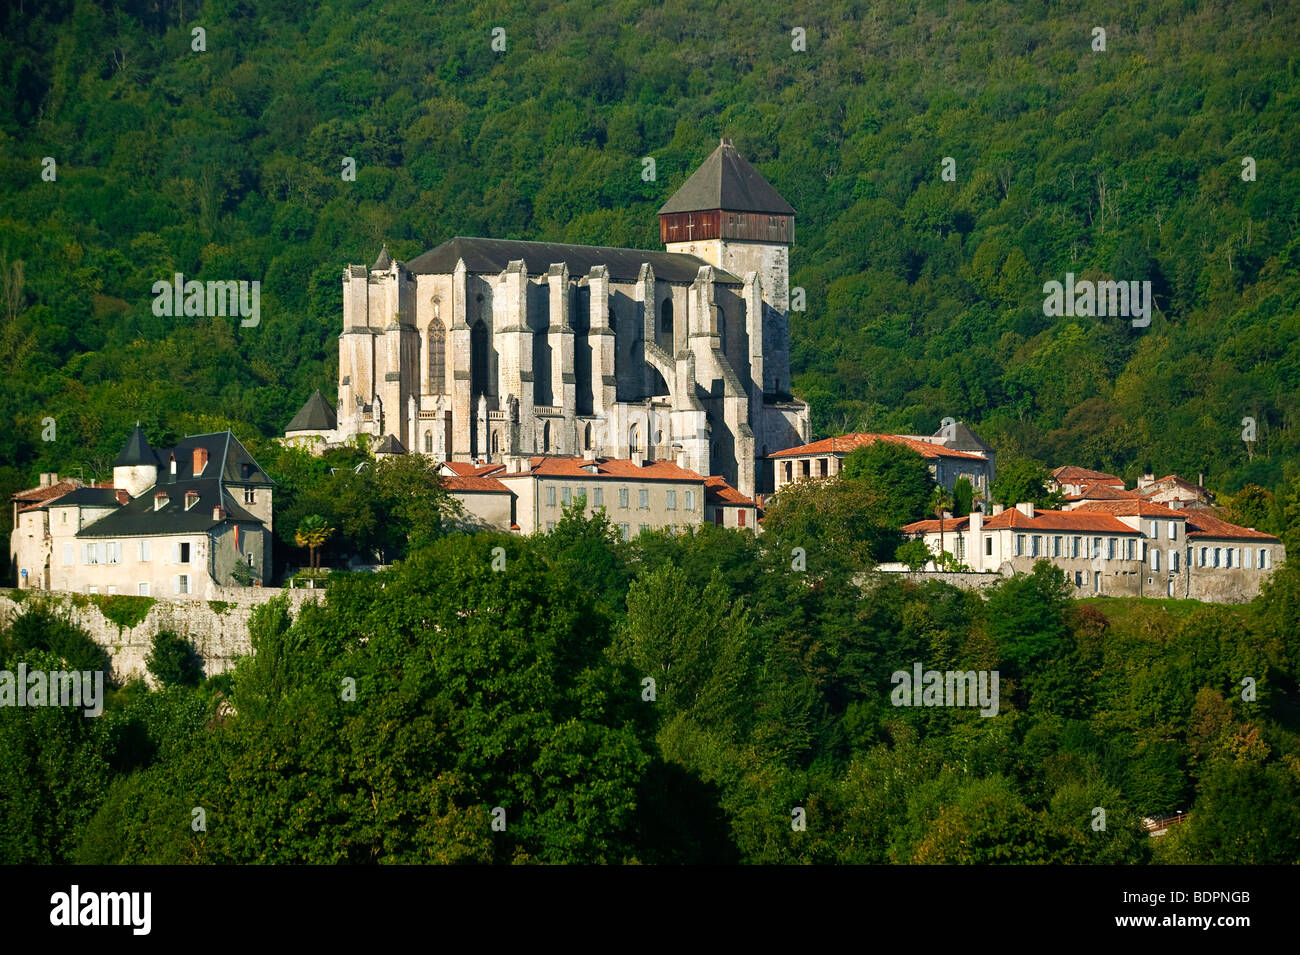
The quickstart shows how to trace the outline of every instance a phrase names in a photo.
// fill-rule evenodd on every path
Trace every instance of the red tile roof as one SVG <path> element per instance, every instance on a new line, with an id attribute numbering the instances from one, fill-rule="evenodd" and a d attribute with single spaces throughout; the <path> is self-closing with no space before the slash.
<path id="1" fill-rule="evenodd" d="M 1209 497 L 1209 492 L 1204 487 L 1200 487 L 1176 475 L 1169 475 L 1152 482 L 1140 489 L 1139 493 L 1144 496 L 1148 496 L 1169 491 L 1175 489 L 1185 490 L 1199 497 Z"/>
<path id="2" fill-rule="evenodd" d="M 1185 512 L 1187 519 L 1187 530 L 1186 537 L 1190 539 L 1243 539 L 1278 542 L 1278 538 L 1265 533 L 1231 524 L 1215 516 L 1206 509 L 1199 508 Z"/>
<path id="3" fill-rule="evenodd" d="M 1112 474 L 1073 466 L 1063 466 L 1054 469 L 1051 473 L 1052 478 L 1059 484 L 1088 484 L 1100 482 L 1123 487 L 1124 483 L 1122 479 Z"/>
<path id="4" fill-rule="evenodd" d="M 746 506 L 757 507 L 756 502 L 745 496 L 728 484 L 722 476 L 715 475 L 705 478 L 705 490 L 706 498 L 717 505 L 726 506 Z"/>
<path id="5" fill-rule="evenodd" d="M 464 462 L 446 461 L 441 465 L 456 476 L 465 477 L 480 477 L 503 469 L 504 465 L 500 464 L 478 464 L 470 462 Z"/>
<path id="6" fill-rule="evenodd" d="M 568 477 L 580 479 L 661 480 L 704 482 L 704 478 L 695 472 L 678 467 L 675 463 L 667 461 L 649 461 L 642 467 L 628 459 L 598 458 L 590 461 L 580 457 L 536 456 L 530 458 L 530 469 L 522 472 L 494 472 L 500 479 L 510 479 L 523 476 Z M 585 468 L 595 466 L 594 473 Z"/>
<path id="7" fill-rule="evenodd" d="M 1069 511 L 1037 510 L 1033 518 L 1028 517 L 1017 509 L 1011 508 L 984 520 L 983 527 L 987 529 L 1009 528 L 1046 531 L 1050 530 L 1099 532 L 1123 534 L 1135 534 L 1140 533 L 1107 513 L 1080 513 L 1081 508 Z"/>
<path id="8" fill-rule="evenodd" d="M 1184 520 L 1187 516 L 1185 512 L 1171 509 L 1159 504 L 1139 499 L 1123 501 L 1092 501 L 1085 503 L 1074 509 L 1074 513 L 1083 512 L 1104 512 L 1120 517 L 1142 517 Z"/>
<path id="9" fill-rule="evenodd" d="M 1134 500 L 1140 497 L 1137 492 L 1099 482 L 1086 486 L 1081 494 L 1068 496 L 1065 500 L 1072 501 L 1109 501 Z"/>
<path id="10" fill-rule="evenodd" d="M 442 480 L 444 487 L 453 492 L 470 492 L 511 494 L 511 490 L 495 478 L 471 476 L 467 477 L 457 476 L 443 476 Z"/>
<path id="11" fill-rule="evenodd" d="M 1017 509 L 1010 508 L 997 515 L 985 517 L 981 525 L 986 530 L 1017 529 L 1040 531 L 1096 532 L 1133 535 L 1140 533 L 1109 514 L 1082 514 L 1077 511 L 1036 510 L 1034 518 L 1029 518 Z M 939 519 L 928 519 L 905 525 L 901 530 L 906 533 L 939 533 Z M 943 532 L 968 530 L 969 526 L 969 517 L 944 519 Z"/>
<path id="12" fill-rule="evenodd" d="M 900 530 L 905 533 L 938 533 L 941 529 L 939 519 L 927 519 L 904 525 Z M 969 527 L 969 517 L 943 519 L 942 526 L 942 532 L 966 531 Z"/>
<path id="13" fill-rule="evenodd" d="M 10 499 L 15 502 L 42 502 L 62 495 L 82 486 L 83 482 L 78 479 L 72 478 L 60 480 L 54 484 L 42 487 L 37 487 L 14 493 Z"/>
<path id="14" fill-rule="evenodd" d="M 775 458 L 825 454 L 846 454 L 858 447 L 872 444 L 881 440 L 906 446 L 927 458 L 956 458 L 985 461 L 981 455 L 949 449 L 939 445 L 905 436 L 868 433 L 857 433 L 825 439 L 774 453 L 768 457 Z"/>

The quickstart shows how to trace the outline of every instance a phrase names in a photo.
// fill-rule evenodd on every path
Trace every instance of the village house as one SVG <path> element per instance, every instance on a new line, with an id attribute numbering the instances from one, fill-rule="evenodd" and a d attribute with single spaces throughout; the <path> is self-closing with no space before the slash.
<path id="1" fill-rule="evenodd" d="M 937 436 L 929 438 L 869 433 L 855 433 L 825 439 L 776 452 L 770 456 L 775 464 L 775 488 L 778 493 L 783 486 L 799 481 L 834 477 L 840 473 L 845 457 L 856 448 L 880 441 L 887 441 L 908 447 L 924 458 L 936 483 L 951 491 L 957 480 L 963 477 L 968 479 L 977 495 L 987 497 L 994 477 L 994 461 L 992 452 L 957 450 L 940 443 Z"/>
<path id="2" fill-rule="evenodd" d="M 582 499 L 587 516 L 602 507 L 625 541 L 648 529 L 680 531 L 706 523 L 758 532 L 758 507 L 755 501 L 739 493 L 719 475 L 705 477 L 666 461 L 654 461 L 640 455 L 627 459 L 603 458 L 589 452 L 583 456 L 549 456 L 509 457 L 502 463 L 443 462 L 440 469 L 446 489 L 465 507 L 471 525 L 527 534 L 551 532 L 562 517 L 563 508 Z"/>
<path id="3" fill-rule="evenodd" d="M 1277 537 L 1227 523 L 1205 508 L 1174 509 L 1139 500 L 1082 501 L 1068 510 L 1042 510 L 1027 502 L 1006 510 L 996 504 L 988 517 L 977 511 L 966 517 L 922 520 L 901 528 L 908 538 L 923 540 L 932 553 L 949 552 L 958 562 L 976 572 L 1027 573 L 1044 558 L 1062 569 L 1078 596 L 1151 596 L 1188 598 L 1217 602 L 1240 602 L 1254 597 L 1274 566 L 1285 559 L 1284 547 Z"/>
<path id="4" fill-rule="evenodd" d="M 58 482 L 13 495 L 16 521 L 10 542 L 20 587 L 89 593 L 204 598 L 215 588 L 245 582 L 262 585 L 270 578 L 273 483 L 234 435 L 228 432 L 186 437 L 174 447 L 155 452 L 138 424 L 114 464 L 112 485 L 57 487 Z"/>
<path id="5" fill-rule="evenodd" d="M 1046 491 L 1051 492 L 1059 492 L 1066 497 L 1082 495 L 1086 490 L 1097 485 L 1107 486 L 1122 490 L 1126 487 L 1122 478 L 1108 473 L 1072 466 L 1063 466 L 1052 470 L 1049 478 L 1045 483 Z"/>

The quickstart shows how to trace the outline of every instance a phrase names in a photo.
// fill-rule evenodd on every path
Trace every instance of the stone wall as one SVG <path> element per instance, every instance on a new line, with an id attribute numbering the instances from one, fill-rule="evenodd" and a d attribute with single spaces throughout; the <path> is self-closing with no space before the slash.
<path id="1" fill-rule="evenodd" d="M 155 635 L 161 630 L 171 630 L 191 642 L 202 660 L 206 674 L 212 676 L 232 668 L 237 658 L 250 652 L 248 625 L 254 606 L 288 593 L 291 613 L 295 615 L 305 602 L 324 600 L 325 590 L 257 588 L 218 588 L 212 601 L 157 599 L 142 622 L 126 630 L 105 617 L 96 603 L 89 601 L 79 606 L 84 597 L 63 592 L 25 591 L 25 599 L 18 603 L 10 598 L 11 590 L 0 590 L 0 625 L 6 626 L 36 601 L 45 600 L 53 603 L 57 612 L 64 613 L 109 652 L 114 679 L 119 681 L 137 675 L 149 678 L 145 663 Z"/>

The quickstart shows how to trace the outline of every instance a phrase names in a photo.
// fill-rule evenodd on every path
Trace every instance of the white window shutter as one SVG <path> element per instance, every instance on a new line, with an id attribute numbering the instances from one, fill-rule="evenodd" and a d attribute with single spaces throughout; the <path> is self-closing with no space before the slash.
<path id="1" fill-rule="evenodd" d="M 85 565 L 89 563 L 89 548 L 88 544 L 83 543 L 82 548 L 82 564 Z"/>
<path id="2" fill-rule="evenodd" d="M 173 544 L 173 555 L 172 559 L 174 563 L 180 563 L 180 545 L 178 542 Z"/>
<path id="3" fill-rule="evenodd" d="M 173 593 L 179 595 L 180 591 L 180 575 L 175 575 L 173 579 L 174 587 Z"/>

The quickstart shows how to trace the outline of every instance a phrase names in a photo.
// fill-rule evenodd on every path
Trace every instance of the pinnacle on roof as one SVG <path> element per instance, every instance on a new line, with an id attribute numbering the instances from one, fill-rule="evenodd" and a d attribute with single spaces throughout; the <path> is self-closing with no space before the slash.
<path id="1" fill-rule="evenodd" d="M 382 248 L 378 258 L 372 267 L 371 271 L 385 271 L 392 267 L 392 260 L 385 244 Z"/>
<path id="2" fill-rule="evenodd" d="M 138 421 L 123 450 L 114 462 L 113 467 L 125 467 L 141 465 L 148 465 L 157 467 L 159 463 L 158 457 L 149 444 Z"/>
<path id="3" fill-rule="evenodd" d="M 742 157 L 729 140 L 723 139 L 715 150 L 660 209 L 659 214 L 720 210 L 788 215 L 794 215 L 795 211 L 763 177 Z"/>
<path id="4" fill-rule="evenodd" d="M 297 431 L 333 431 L 337 426 L 336 414 L 317 388 L 286 427 L 286 433 Z"/>

